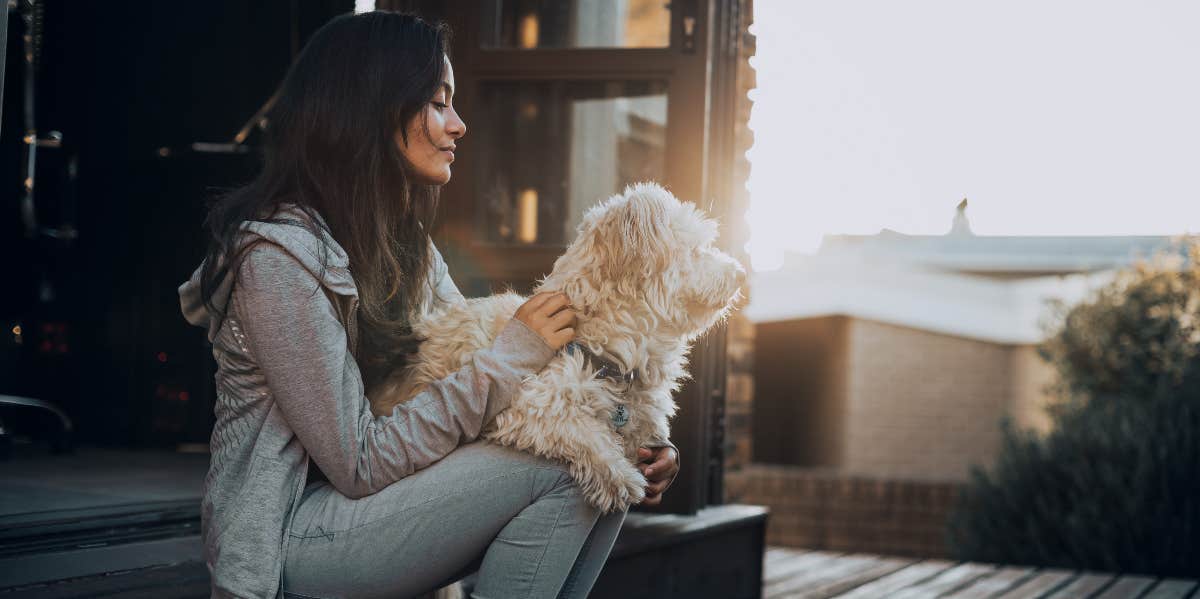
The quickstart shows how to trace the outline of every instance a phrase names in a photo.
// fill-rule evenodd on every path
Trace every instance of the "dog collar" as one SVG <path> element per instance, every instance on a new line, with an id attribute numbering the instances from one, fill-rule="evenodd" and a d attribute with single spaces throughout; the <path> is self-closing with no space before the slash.
<path id="1" fill-rule="evenodd" d="M 597 355 L 585 347 L 573 341 L 565 345 L 564 349 L 568 355 L 573 355 L 575 351 L 579 351 L 597 367 L 596 378 L 604 378 L 623 383 L 630 387 L 640 377 L 637 369 L 622 373 L 620 366 L 613 362 Z"/>
<path id="2" fill-rule="evenodd" d="M 592 361 L 593 365 L 599 364 L 595 377 L 604 378 L 626 384 L 625 391 L 631 388 L 633 383 L 639 377 L 636 369 L 626 373 L 622 372 L 618 365 L 595 354 L 585 347 L 574 342 L 570 342 L 563 348 L 568 355 L 572 355 L 577 351 L 581 352 L 586 360 Z M 623 403 L 618 403 L 609 417 L 615 429 L 620 429 L 628 423 L 630 419 L 629 411 Z"/>

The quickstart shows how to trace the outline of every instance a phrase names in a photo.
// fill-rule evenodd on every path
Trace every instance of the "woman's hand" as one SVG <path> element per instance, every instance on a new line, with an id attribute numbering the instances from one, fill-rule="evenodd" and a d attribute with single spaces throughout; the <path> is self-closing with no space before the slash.
<path id="1" fill-rule="evenodd" d="M 679 470 L 678 453 L 671 447 L 646 448 L 638 448 L 639 467 L 649 483 L 646 488 L 646 498 L 639 504 L 653 506 L 661 503 L 663 493 L 672 483 L 675 476 Z"/>
<path id="2" fill-rule="evenodd" d="M 555 350 L 560 349 L 575 338 L 576 313 L 570 306 L 569 300 L 563 292 L 542 292 L 533 296 L 518 308 L 514 317 L 536 332 Z"/>

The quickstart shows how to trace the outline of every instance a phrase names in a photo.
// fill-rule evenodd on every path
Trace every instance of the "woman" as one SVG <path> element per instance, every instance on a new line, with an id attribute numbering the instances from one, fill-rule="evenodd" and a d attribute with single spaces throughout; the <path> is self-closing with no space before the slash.
<path id="1" fill-rule="evenodd" d="M 510 403 L 522 378 L 540 370 L 574 335 L 575 314 L 562 294 L 538 294 L 522 306 L 494 340 L 464 367 L 382 418 L 373 418 L 366 398 L 373 386 L 417 348 L 409 321 L 443 301 L 463 301 L 429 235 L 440 186 L 449 181 L 455 146 L 467 128 L 453 108 L 454 76 L 445 54 L 447 30 L 405 14 L 378 12 L 336 18 L 315 34 L 286 76 L 268 120 L 263 172 L 251 183 L 214 203 L 206 220 L 211 243 L 206 259 L 179 291 L 187 321 L 206 328 L 218 363 L 216 417 L 202 511 L 204 544 L 215 596 L 408 596 L 429 591 L 478 568 L 475 597 L 584 597 L 594 583 L 626 513 L 601 515 L 584 502 L 563 464 L 475 440 L 483 426 Z M 649 504 L 657 503 L 678 470 L 678 452 L 664 439 L 659 447 L 641 449 Z"/>

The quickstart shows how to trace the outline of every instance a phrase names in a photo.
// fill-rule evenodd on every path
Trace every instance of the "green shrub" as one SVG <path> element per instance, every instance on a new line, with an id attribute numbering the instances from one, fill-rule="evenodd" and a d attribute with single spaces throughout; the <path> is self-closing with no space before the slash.
<path id="1" fill-rule="evenodd" d="M 1189 369 L 1195 368 L 1200 350 L 1200 241 L 1184 238 L 1175 247 L 1118 274 L 1112 283 L 1098 290 L 1090 300 L 1073 306 L 1054 303 L 1055 317 L 1046 326 L 1053 331 L 1039 349 L 1040 355 L 1055 367 L 1059 380 L 1057 391 L 1064 403 L 1074 403 L 1098 395 L 1117 395 L 1132 398 L 1147 398 L 1179 386 Z"/>
<path id="2" fill-rule="evenodd" d="M 948 542 L 958 558 L 970 560 L 1171 576 L 1200 576 L 1200 325 L 1200 250 L 1190 239 L 1182 247 L 1189 260 L 1186 264 L 1164 256 L 1123 273 L 1088 301 L 1061 311 L 1060 325 L 1040 349 L 1058 372 L 1060 399 L 1052 408 L 1053 429 L 1043 437 L 1004 423 L 1003 446 L 991 469 L 974 468 L 958 508 L 948 522 Z"/>

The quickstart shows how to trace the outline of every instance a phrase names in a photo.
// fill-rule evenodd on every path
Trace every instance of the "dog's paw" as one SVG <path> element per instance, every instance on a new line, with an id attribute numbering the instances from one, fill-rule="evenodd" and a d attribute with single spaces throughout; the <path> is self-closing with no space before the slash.
<path id="1" fill-rule="evenodd" d="M 624 508 L 641 503 L 645 498 L 645 488 L 640 486 L 636 487 L 628 487 L 623 490 L 620 500 L 620 507 Z"/>
<path id="2" fill-rule="evenodd" d="M 612 466 L 605 468 L 601 476 L 591 480 L 589 484 L 584 485 L 584 492 L 586 500 L 595 507 L 605 513 L 625 509 L 642 501 L 645 496 L 646 480 L 636 468 L 629 466 Z"/>
<path id="3" fill-rule="evenodd" d="M 645 497 L 645 489 L 648 484 L 647 480 L 637 468 L 628 465 L 624 470 L 623 485 L 623 491 L 629 499 L 629 504 L 636 504 L 641 502 Z"/>
<path id="4" fill-rule="evenodd" d="M 645 488 L 648 483 L 640 471 L 629 464 L 614 468 L 614 479 L 616 484 L 614 490 L 614 508 L 624 508 L 640 503 L 645 497 Z"/>

